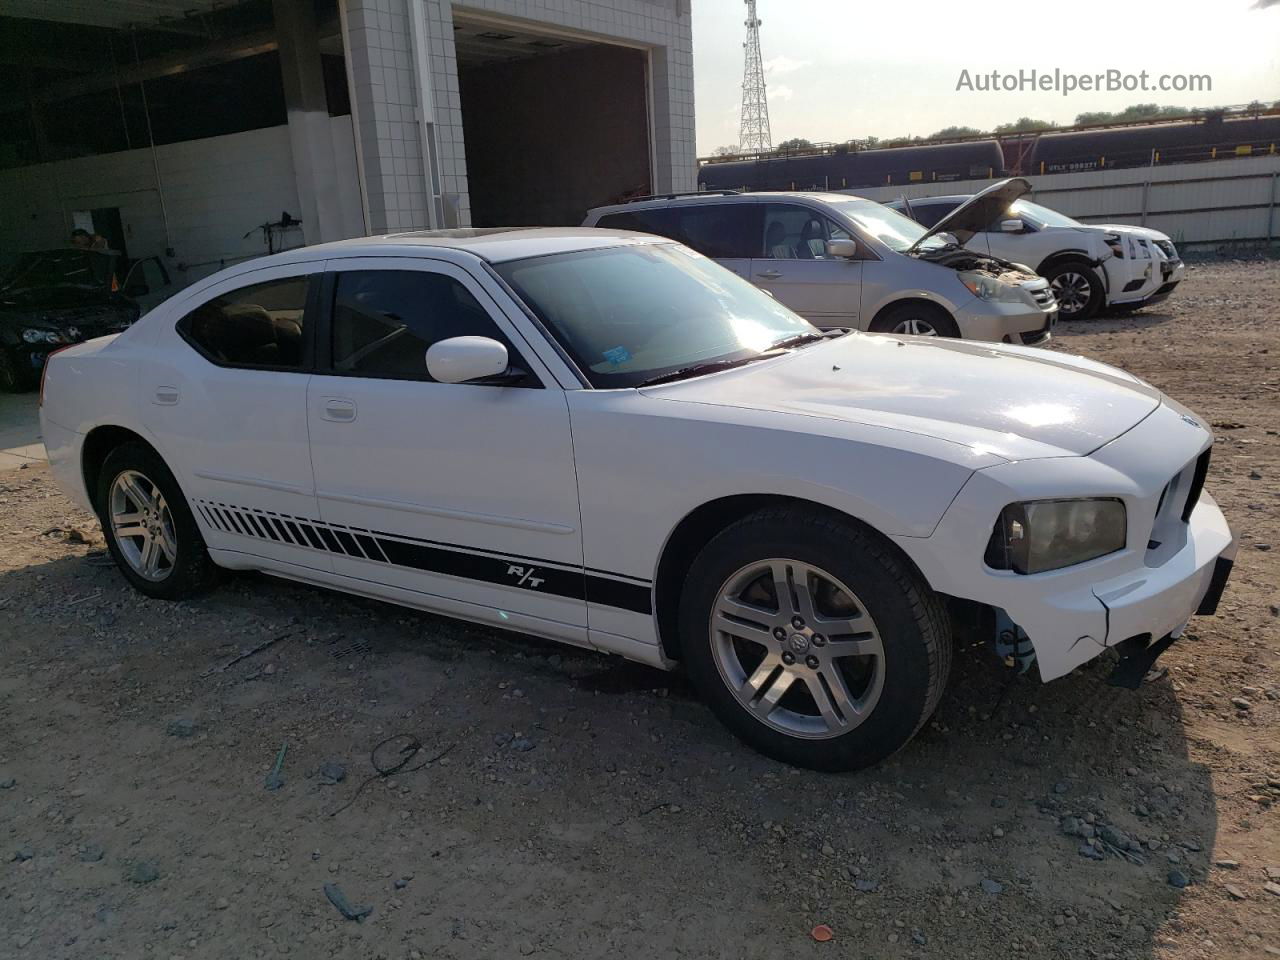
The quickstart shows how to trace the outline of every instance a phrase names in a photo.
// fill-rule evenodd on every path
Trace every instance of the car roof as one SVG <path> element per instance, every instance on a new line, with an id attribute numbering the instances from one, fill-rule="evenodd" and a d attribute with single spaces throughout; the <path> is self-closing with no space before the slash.
<path id="1" fill-rule="evenodd" d="M 460 261 L 467 253 L 493 264 L 526 258 L 641 243 L 671 242 L 629 231 L 577 227 L 563 228 L 530 227 L 490 227 L 408 232 L 335 241 L 300 248 L 271 257 L 275 264 L 331 258 L 368 256 L 421 256 L 428 253 L 439 258 Z M 252 262 L 260 267 L 264 262 L 260 259 Z"/>
<path id="2" fill-rule="evenodd" d="M 851 199 L 866 199 L 851 193 L 812 191 L 753 191 L 748 193 L 707 191 L 634 201 L 599 206 L 591 209 L 588 214 L 614 213 L 629 210 L 673 207 L 692 204 L 747 202 L 759 202 L 767 200 L 807 200 L 821 202 L 846 202 Z"/>

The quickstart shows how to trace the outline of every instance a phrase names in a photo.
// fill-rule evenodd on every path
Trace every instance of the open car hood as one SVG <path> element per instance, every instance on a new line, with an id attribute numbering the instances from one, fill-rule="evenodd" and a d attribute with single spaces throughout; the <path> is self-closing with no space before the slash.
<path id="1" fill-rule="evenodd" d="M 983 231 L 1016 200 L 1031 191 L 1031 185 L 1025 178 L 1015 177 L 1000 181 L 973 196 L 939 221 L 912 245 L 910 250 L 914 251 L 928 238 L 941 233 L 950 233 L 963 246 L 976 234 Z"/>

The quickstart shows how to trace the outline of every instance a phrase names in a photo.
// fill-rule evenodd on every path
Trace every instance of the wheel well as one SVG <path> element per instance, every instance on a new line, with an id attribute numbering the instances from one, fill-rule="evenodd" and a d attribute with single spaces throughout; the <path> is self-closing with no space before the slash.
<path id="1" fill-rule="evenodd" d="M 123 427 L 112 425 L 105 425 L 94 428 L 86 437 L 82 447 L 81 463 L 82 475 L 90 502 L 97 508 L 97 481 L 104 462 L 110 452 L 125 443 L 137 441 L 151 447 L 144 438 L 135 432 Z"/>
<path id="2" fill-rule="evenodd" d="M 1093 259 L 1083 250 L 1068 250 L 1066 251 L 1058 251 L 1045 258 L 1036 269 L 1037 274 L 1044 275 L 1047 270 L 1058 263 L 1064 261 L 1078 260 L 1088 263 L 1091 267 L 1095 266 Z"/>
<path id="3" fill-rule="evenodd" d="M 854 523 L 886 545 L 926 583 L 923 576 L 912 560 L 879 531 L 862 521 L 822 504 L 800 498 L 767 494 L 751 494 L 730 496 L 703 504 L 683 518 L 668 538 L 659 561 L 655 586 L 655 610 L 660 643 L 664 654 L 674 660 L 680 660 L 679 611 L 682 591 L 687 572 L 700 551 L 719 533 L 735 522 L 762 509 L 797 506 L 834 516 L 847 523 Z"/>
<path id="4" fill-rule="evenodd" d="M 871 330 L 874 326 L 887 312 L 908 304 L 918 304 L 940 313 L 950 318 L 952 313 L 944 306 L 926 298 L 920 297 L 906 297 L 886 304 L 877 312 L 868 325 L 867 329 Z"/>

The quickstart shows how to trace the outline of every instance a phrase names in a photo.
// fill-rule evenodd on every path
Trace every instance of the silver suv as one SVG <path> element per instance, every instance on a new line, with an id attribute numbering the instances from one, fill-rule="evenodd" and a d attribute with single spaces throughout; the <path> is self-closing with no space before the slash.
<path id="1" fill-rule="evenodd" d="M 876 202 L 845 194 L 704 192 L 644 199 L 590 210 L 583 226 L 631 230 L 664 236 L 682 242 L 763 288 L 781 302 L 819 327 L 851 327 L 876 332 L 957 337 L 1020 344 L 1042 344 L 1050 338 L 1058 308 L 1048 283 L 1026 267 L 965 249 L 961 243 L 1006 208 L 1019 189 L 1004 181 L 970 199 L 930 229 Z"/>

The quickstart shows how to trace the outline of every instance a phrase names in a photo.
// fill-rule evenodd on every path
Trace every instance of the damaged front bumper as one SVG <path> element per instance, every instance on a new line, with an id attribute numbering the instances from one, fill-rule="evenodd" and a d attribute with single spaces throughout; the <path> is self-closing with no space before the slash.
<path id="1" fill-rule="evenodd" d="M 1145 656 L 1149 664 L 1179 635 L 1192 615 L 1214 611 L 1236 554 L 1236 541 L 1217 503 L 1191 480 L 1212 442 L 1209 433 L 1193 418 L 1165 403 L 1136 427 L 1087 456 L 1039 459 L 1003 464 L 975 472 L 930 538 L 896 538 L 936 591 L 991 607 L 1003 613 L 1030 642 L 1043 680 L 1058 678 L 1113 647 L 1134 660 L 1133 670 Z M 995 518 L 1007 503 L 1025 500 L 1117 496 L 1125 502 L 1128 528 L 1125 548 L 1113 554 L 1057 570 L 1027 575 L 992 569 L 981 558 Z"/>

